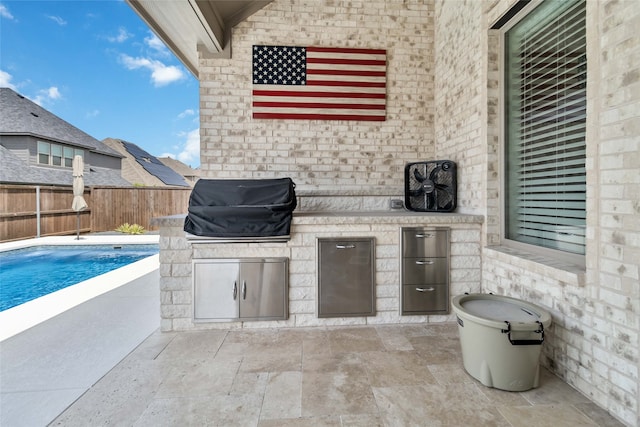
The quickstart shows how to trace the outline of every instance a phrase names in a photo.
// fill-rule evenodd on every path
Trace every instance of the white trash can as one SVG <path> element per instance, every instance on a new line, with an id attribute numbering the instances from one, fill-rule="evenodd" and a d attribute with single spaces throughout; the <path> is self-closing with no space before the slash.
<path id="1" fill-rule="evenodd" d="M 551 315 L 539 306 L 518 299 L 490 294 L 465 294 L 453 297 L 452 306 L 457 317 L 464 367 L 467 372 L 486 386 L 509 391 L 524 391 L 538 386 L 539 372 L 539 359 L 545 331 L 551 324 Z"/>

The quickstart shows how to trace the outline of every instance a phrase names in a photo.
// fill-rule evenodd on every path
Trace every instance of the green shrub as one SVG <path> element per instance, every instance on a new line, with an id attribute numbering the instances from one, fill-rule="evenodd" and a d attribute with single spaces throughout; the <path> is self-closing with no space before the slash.
<path id="1" fill-rule="evenodd" d="M 138 224 L 134 224 L 124 223 L 115 229 L 115 231 L 127 234 L 142 234 L 145 232 L 144 227 L 143 227 Z"/>

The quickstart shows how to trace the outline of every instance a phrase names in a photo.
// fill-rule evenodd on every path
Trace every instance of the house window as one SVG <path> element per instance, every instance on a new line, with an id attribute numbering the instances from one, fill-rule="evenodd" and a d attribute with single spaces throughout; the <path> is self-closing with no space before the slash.
<path id="1" fill-rule="evenodd" d="M 62 166 L 62 146 L 55 144 L 51 144 L 51 157 L 52 165 L 57 166 Z"/>
<path id="2" fill-rule="evenodd" d="M 543 2 L 504 33 L 505 59 L 505 238 L 508 245 L 542 248 L 550 255 L 569 254 L 565 259 L 576 260 L 585 258 L 586 203 L 585 137 L 586 129 L 586 54 L 585 1 L 548 0 Z"/>
<path id="3" fill-rule="evenodd" d="M 63 148 L 64 158 L 64 166 L 67 167 L 72 167 L 73 165 L 74 149 L 70 147 L 65 147 Z"/>
<path id="4" fill-rule="evenodd" d="M 73 166 L 73 158 L 75 155 L 79 155 L 84 158 L 84 150 L 57 144 L 54 144 L 42 141 L 38 141 L 37 146 L 38 151 L 37 158 L 38 164 L 52 166 L 58 166 L 72 168 Z"/>
<path id="5" fill-rule="evenodd" d="M 49 165 L 50 161 L 50 144 L 45 142 L 39 141 L 37 145 L 38 147 L 38 163 L 40 164 L 44 164 Z"/>

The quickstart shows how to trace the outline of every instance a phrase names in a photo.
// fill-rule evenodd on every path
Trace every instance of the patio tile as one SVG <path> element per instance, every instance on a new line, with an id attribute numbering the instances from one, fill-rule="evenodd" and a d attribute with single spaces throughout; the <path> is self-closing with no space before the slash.
<path id="1" fill-rule="evenodd" d="M 182 362 L 177 362 L 173 369 L 168 373 L 157 390 L 156 395 L 157 398 L 185 397 L 196 397 L 208 395 L 223 394 L 229 394 L 239 367 L 239 363 L 220 363 L 213 358 L 207 361 L 190 362 L 186 363 Z"/>
<path id="2" fill-rule="evenodd" d="M 331 330 L 328 335 L 332 353 L 333 354 L 373 351 L 381 351 L 385 349 L 383 344 L 375 329 L 371 327 L 362 327 L 358 328 L 340 328 Z"/>
<path id="3" fill-rule="evenodd" d="M 376 387 L 386 387 L 404 385 L 415 385 L 435 383 L 435 379 L 428 368 L 426 361 L 415 352 L 399 351 L 389 351 L 385 352 L 373 352 L 363 353 L 361 357 L 368 375 L 371 386 Z"/>
<path id="4" fill-rule="evenodd" d="M 319 416 L 337 414 L 343 415 L 356 414 L 377 414 L 377 409 L 374 398 L 362 360 L 356 355 L 342 355 L 327 359 L 312 359 L 304 365 L 302 381 L 302 416 Z"/>
<path id="5" fill-rule="evenodd" d="M 554 404 L 552 405 L 542 405 L 522 407 L 515 406 L 503 407 L 498 408 L 505 418 L 510 422 L 513 427 L 529 427 L 533 425 L 540 427 L 552 427 L 599 426 L 594 422 L 571 406 L 566 404 Z"/>
<path id="6" fill-rule="evenodd" d="M 299 370 L 292 372 L 273 372 L 269 375 L 269 379 L 261 409 L 260 419 L 276 419 L 299 418 L 301 415 L 301 392 L 302 374 Z"/>
<path id="7" fill-rule="evenodd" d="M 156 427 L 169 426 L 192 426 L 196 427 L 205 426 L 248 426 L 257 425 L 258 420 L 261 396 L 248 394 L 249 395 L 220 395 L 208 397 L 175 398 L 165 399 L 154 399 L 141 416 L 133 425 L 142 427 L 152 426 Z"/>
<path id="8" fill-rule="evenodd" d="M 318 417 L 305 417 L 290 419 L 260 420 L 257 427 L 311 427 L 309 426 L 318 427 L 342 427 L 347 425 L 341 423 L 340 417 L 336 416 L 320 416 Z"/>
<path id="9" fill-rule="evenodd" d="M 593 421 L 600 427 L 622 427 L 622 424 L 610 415 L 609 413 L 592 402 L 576 404 L 573 406 L 582 413 L 589 417 Z"/>
<path id="10" fill-rule="evenodd" d="M 399 351 L 410 351 L 414 349 L 407 335 L 408 331 L 404 331 L 402 327 L 376 327 L 378 336 L 379 336 L 386 350 Z"/>
<path id="11" fill-rule="evenodd" d="M 350 327 L 268 330 L 205 331 L 182 333 L 154 333 L 54 421 L 53 426 L 120 425 L 147 426 L 234 426 L 263 427 L 336 426 L 345 427 L 469 425 L 504 427 L 599 425 L 609 427 L 622 427 L 618 422 L 548 371 L 541 369 L 540 388 L 522 392 L 507 392 L 483 386 L 464 371 L 453 326 L 409 325 L 405 326 Z M 404 348 L 407 342 L 416 349 Z"/>
<path id="12" fill-rule="evenodd" d="M 84 394 L 80 398 L 81 404 L 70 406 L 52 425 L 60 426 L 74 426 L 83 427 L 89 425 L 126 425 L 139 418 L 154 397 L 155 392 L 166 374 L 166 369 L 159 364 L 145 363 L 134 360 L 129 360 L 119 365 Z"/>
<path id="13" fill-rule="evenodd" d="M 478 392 L 474 385 L 466 384 L 451 384 L 449 385 L 429 385 L 373 388 L 375 398 L 386 426 L 431 425 L 450 425 L 454 426 L 471 425 L 512 427 L 490 403 L 488 399 Z"/>
<path id="14" fill-rule="evenodd" d="M 590 401 L 583 395 L 564 382 L 559 378 L 545 369 L 541 369 L 539 379 L 539 387 L 523 392 L 522 395 L 532 404 L 537 405 L 541 405 L 563 403 L 572 404 L 589 403 Z"/>
<path id="15" fill-rule="evenodd" d="M 468 383 L 473 384 L 476 380 L 467 373 L 461 363 L 457 362 L 451 363 L 429 364 L 428 368 L 431 373 L 439 384 Z"/>

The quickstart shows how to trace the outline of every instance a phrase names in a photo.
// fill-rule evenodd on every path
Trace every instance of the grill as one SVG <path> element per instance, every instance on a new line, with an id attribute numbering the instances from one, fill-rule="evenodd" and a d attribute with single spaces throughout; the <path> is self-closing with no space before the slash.
<path id="1" fill-rule="evenodd" d="M 189 202 L 188 214 L 185 220 L 184 229 L 189 240 L 244 241 L 258 242 L 263 241 L 288 241 L 290 237 L 290 226 L 293 212 L 297 205 L 294 182 L 289 178 L 277 178 L 279 179 L 226 180 L 200 179 L 193 188 Z"/>

